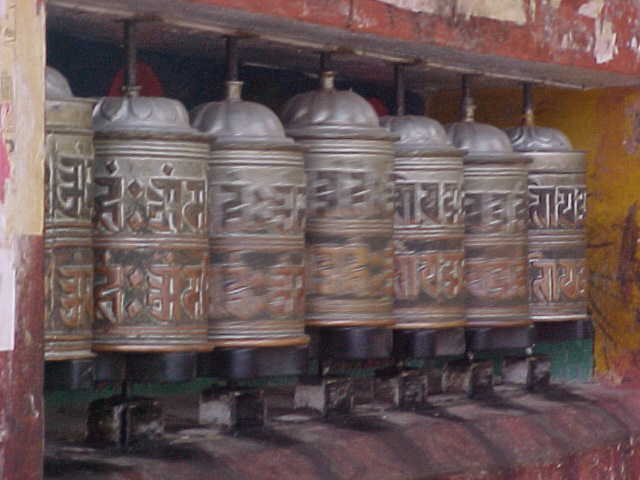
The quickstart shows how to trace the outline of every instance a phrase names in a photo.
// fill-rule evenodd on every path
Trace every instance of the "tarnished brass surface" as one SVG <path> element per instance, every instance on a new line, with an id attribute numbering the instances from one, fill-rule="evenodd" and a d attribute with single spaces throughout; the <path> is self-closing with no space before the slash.
<path id="1" fill-rule="evenodd" d="M 465 255 L 466 315 L 469 327 L 509 327 L 530 324 L 528 304 L 527 257 L 527 160 L 522 154 L 506 153 L 493 155 L 469 155 L 465 160 L 464 173 L 465 207 Z"/>
<path id="2" fill-rule="evenodd" d="M 447 126 L 448 135 L 454 145 L 468 151 L 464 162 L 465 260 L 465 308 L 468 327 L 513 327 L 530 325 L 528 300 L 527 257 L 527 166 L 529 161 L 524 155 L 514 152 L 509 137 L 502 131 L 493 126 L 473 121 L 473 103 L 470 97 L 465 96 L 465 121 L 454 123 Z"/>
<path id="3" fill-rule="evenodd" d="M 91 344 L 93 316 L 93 277 L 94 259 L 92 247 L 93 185 L 94 153 L 91 114 L 95 102 L 89 100 L 60 97 L 70 91 L 67 86 L 53 91 L 47 87 L 46 115 L 45 212 L 45 360 L 72 360 L 92 357 Z M 48 78 L 52 69 L 47 69 Z"/>
<path id="4" fill-rule="evenodd" d="M 395 206 L 394 229 L 395 268 L 394 283 L 395 298 L 393 314 L 397 322 L 396 329 L 426 329 L 459 327 L 465 325 L 464 298 L 464 259 L 463 170 L 463 151 L 452 147 L 443 128 L 435 121 L 425 117 L 399 116 L 382 118 L 382 122 L 393 133 L 400 135 L 400 140 L 395 144 L 396 154 L 394 173 L 394 200 Z"/>
<path id="5" fill-rule="evenodd" d="M 582 152 L 532 152 L 527 154 L 532 160 L 529 170 L 529 270 L 531 315 L 535 322 L 587 320 L 587 289 L 586 244 L 584 226 L 586 203 L 584 156 Z"/>
<path id="6" fill-rule="evenodd" d="M 194 127 L 214 137 L 208 169 L 209 200 L 208 204 L 210 249 L 209 280 L 209 339 L 216 347 L 284 347 L 308 344 L 308 338 L 304 333 L 304 237 L 306 214 L 305 174 L 302 151 L 287 137 L 277 116 L 264 106 L 240 99 L 240 82 L 229 82 L 227 100 L 197 106 L 192 114 Z"/>
<path id="7" fill-rule="evenodd" d="M 379 126 L 377 115 L 366 101 L 351 91 L 334 90 L 331 73 L 327 72 L 323 76 L 323 88 L 294 97 L 285 106 L 282 116 L 288 134 L 305 147 L 305 167 L 307 175 L 306 294 L 306 325 L 314 327 L 341 327 L 346 326 L 381 327 L 393 325 L 392 308 L 393 247 L 392 243 L 393 221 L 392 183 L 393 149 L 391 135 Z"/>
<path id="8" fill-rule="evenodd" d="M 585 156 L 583 152 L 574 151 L 568 138 L 559 130 L 535 125 L 531 123 L 506 130 L 515 149 L 526 154 L 530 158 L 528 187 L 529 193 L 529 286 L 531 315 L 534 321 L 545 322 L 575 321 L 588 319 L 587 298 L 586 243 L 584 225 L 586 209 Z"/>
<path id="9" fill-rule="evenodd" d="M 206 293 L 205 275 L 208 261 L 206 164 L 209 152 L 207 139 L 189 127 L 187 113 L 179 102 L 162 98 L 137 97 L 131 93 L 124 98 L 104 98 L 94 112 L 96 160 L 96 180 L 95 253 L 96 257 L 94 351 L 166 352 L 207 350 Z"/>

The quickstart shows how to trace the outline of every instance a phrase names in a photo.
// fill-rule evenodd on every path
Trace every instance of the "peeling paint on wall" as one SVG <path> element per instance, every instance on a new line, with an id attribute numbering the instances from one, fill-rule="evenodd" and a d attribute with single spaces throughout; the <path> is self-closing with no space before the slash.
<path id="1" fill-rule="evenodd" d="M 441 4 L 440 0 L 380 0 L 381 2 L 389 4 L 399 8 L 415 12 L 433 14 L 441 12 Z"/>
<path id="2" fill-rule="evenodd" d="M 602 20 L 598 16 L 595 23 L 595 37 L 594 56 L 598 64 L 606 63 L 612 60 L 618 52 L 618 48 L 616 44 L 617 37 L 617 33 L 614 32 L 612 22 L 608 20 Z"/>
<path id="3" fill-rule="evenodd" d="M 601 13 L 604 6 L 605 0 L 591 0 L 586 3 L 580 6 L 578 13 L 581 15 L 587 16 L 595 19 L 595 18 L 599 17 Z"/>
<path id="4" fill-rule="evenodd" d="M 595 19 L 594 30 L 595 42 L 593 50 L 593 54 L 597 64 L 606 63 L 610 61 L 618 54 L 617 37 L 613 24 L 610 19 L 603 18 L 603 10 L 605 6 L 605 0 L 591 0 L 581 5 L 578 10 L 578 14 Z"/>
<path id="5" fill-rule="evenodd" d="M 454 12 L 468 19 L 472 17 L 477 17 L 509 22 L 519 25 L 524 25 L 527 21 L 527 2 L 520 0 L 457 0 L 454 2 L 443 2 L 440 0 L 380 0 L 381 2 L 392 5 L 398 8 L 420 13 L 424 13 L 445 15 L 449 15 Z M 529 2 L 529 7 L 534 15 L 535 13 L 535 2 Z"/>
<path id="6" fill-rule="evenodd" d="M 495 20 L 512 22 L 518 25 L 524 25 L 527 21 L 527 13 L 524 0 L 457 0 L 456 5 L 456 12 L 469 18 L 473 16 Z"/>
<path id="7" fill-rule="evenodd" d="M 637 36 L 636 38 L 635 34 L 628 43 L 628 47 L 635 52 L 637 56 L 640 56 L 640 43 Z"/>

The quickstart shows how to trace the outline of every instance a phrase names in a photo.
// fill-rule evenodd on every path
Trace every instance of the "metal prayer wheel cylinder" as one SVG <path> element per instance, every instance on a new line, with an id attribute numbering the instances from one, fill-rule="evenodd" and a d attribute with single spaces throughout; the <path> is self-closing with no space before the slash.
<path id="1" fill-rule="evenodd" d="M 136 89 L 130 89 L 124 97 L 105 97 L 95 108 L 93 122 L 96 135 L 95 207 L 95 299 L 94 350 L 104 352 L 166 353 L 208 350 L 206 310 L 206 270 L 208 262 L 206 165 L 209 149 L 207 138 L 190 127 L 188 115 L 181 102 L 165 98 L 137 96 Z"/>
<path id="2" fill-rule="evenodd" d="M 584 222 L 586 210 L 585 157 L 583 152 L 573 150 L 569 139 L 558 130 L 532 125 L 525 125 L 506 130 L 516 151 L 523 152 L 530 158 L 528 184 L 529 214 L 528 218 L 530 311 L 534 322 L 560 322 L 588 320 L 587 307 L 587 295 L 586 244 Z"/>
<path id="3" fill-rule="evenodd" d="M 213 354 L 218 356 L 219 348 L 284 348 L 305 346 L 309 340 L 304 331 L 304 237 L 306 204 L 304 162 L 301 148 L 286 136 L 280 120 L 271 110 L 259 104 L 241 100 L 241 82 L 229 81 L 226 100 L 201 105 L 192 111 L 192 126 L 213 138 L 208 169 L 209 198 L 208 203 L 210 259 L 209 268 L 209 340 L 217 347 Z"/>
<path id="4" fill-rule="evenodd" d="M 492 126 L 471 121 L 464 121 L 449 125 L 447 129 L 452 143 L 468 152 L 464 162 L 465 258 L 466 318 L 472 334 L 470 349 L 512 348 L 529 346 L 532 340 L 532 332 L 528 301 L 527 202 L 527 173 L 528 159 L 522 154 L 514 153 L 510 141 L 504 132 Z"/>
<path id="5" fill-rule="evenodd" d="M 426 117 L 405 115 L 393 117 L 383 117 L 380 122 L 401 139 L 395 143 L 394 194 L 395 213 L 394 222 L 394 261 L 395 265 L 394 286 L 395 299 L 393 314 L 397 322 L 393 349 L 405 351 L 406 356 L 414 357 L 462 354 L 465 348 L 464 329 L 466 325 L 464 303 L 464 243 L 465 231 L 463 205 L 463 151 L 452 147 L 444 129 L 438 122 Z M 432 335 L 425 335 L 422 343 L 416 334 L 421 331 L 427 331 Z"/>
<path id="6" fill-rule="evenodd" d="M 372 358 L 388 356 L 390 352 L 393 299 L 392 281 L 393 275 L 393 187 L 392 178 L 394 137 L 381 127 L 375 111 L 364 99 L 353 92 L 334 90 L 332 72 L 324 72 L 321 89 L 298 95 L 288 101 L 281 115 L 288 134 L 305 148 L 305 166 L 307 177 L 306 284 L 306 326 L 320 335 L 319 355 L 337 358 Z"/>
<path id="7" fill-rule="evenodd" d="M 95 102 L 88 99 L 74 98 L 66 79 L 55 69 L 46 67 L 46 136 L 44 237 L 45 249 L 45 361 L 79 360 L 93 357 L 91 350 L 93 313 L 93 278 L 94 258 L 92 246 L 93 186 L 94 158 L 92 112 Z"/>

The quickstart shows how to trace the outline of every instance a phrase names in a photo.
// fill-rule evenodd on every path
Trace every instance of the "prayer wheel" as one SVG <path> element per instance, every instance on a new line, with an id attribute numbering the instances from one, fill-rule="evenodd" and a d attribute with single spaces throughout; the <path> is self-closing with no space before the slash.
<path id="1" fill-rule="evenodd" d="M 95 102 L 88 99 L 75 98 L 65 77 L 52 67 L 46 67 L 46 116 L 45 210 L 44 229 L 45 253 L 45 361 L 72 361 L 92 358 L 93 288 L 94 257 L 92 247 L 93 185 L 94 157 L 92 122 L 92 112 Z"/>
<path id="2" fill-rule="evenodd" d="M 136 88 L 129 88 L 124 97 L 105 97 L 96 107 L 93 119 L 96 152 L 95 191 L 96 210 L 94 243 L 96 260 L 95 281 L 95 315 L 93 349 L 100 352 L 157 353 L 196 352 L 208 349 L 206 310 L 205 282 L 208 260 L 206 167 L 209 151 L 208 138 L 190 127 L 188 113 L 180 102 L 166 98 L 138 96 Z"/>
<path id="3" fill-rule="evenodd" d="M 588 322 L 586 293 L 587 289 L 586 246 L 584 223 L 586 210 L 585 157 L 584 152 L 574 151 L 568 138 L 560 130 L 534 125 L 529 88 L 525 87 L 525 123 L 521 126 L 506 130 L 516 151 L 525 153 L 530 158 L 528 184 L 529 212 L 528 220 L 529 264 L 529 300 L 531 316 L 537 327 L 538 335 L 543 331 L 554 330 L 549 337 L 565 336 L 561 329 L 582 328 L 574 322 Z"/>
<path id="4" fill-rule="evenodd" d="M 354 92 L 335 90 L 333 72 L 323 72 L 321 89 L 297 95 L 285 104 L 281 117 L 289 135 L 305 148 L 305 166 L 307 177 L 306 283 L 306 326 L 312 337 L 312 349 L 322 358 L 359 359 L 387 357 L 391 352 L 393 317 L 393 243 L 393 190 L 392 173 L 394 156 L 392 135 L 380 126 L 378 117 L 369 103 Z"/>
<path id="5" fill-rule="evenodd" d="M 278 117 L 268 107 L 241 99 L 241 82 L 228 80 L 226 100 L 201 105 L 192 112 L 192 126 L 213 138 L 208 170 L 209 199 L 208 203 L 210 259 L 208 275 L 209 287 L 209 340 L 215 347 L 212 353 L 200 356 L 199 367 L 201 375 L 231 378 L 301 374 L 306 363 L 306 346 L 309 340 L 304 331 L 304 234 L 306 214 L 306 187 L 302 149 L 288 138 Z"/>
<path id="6" fill-rule="evenodd" d="M 380 123 L 400 138 L 395 144 L 396 155 L 394 173 L 394 262 L 395 266 L 394 285 L 395 300 L 393 314 L 397 322 L 394 333 L 394 351 L 396 356 L 415 358 L 462 354 L 465 350 L 464 269 L 463 160 L 464 152 L 452 147 L 445 130 L 437 121 L 423 116 L 402 115 L 382 118 Z"/>
<path id="7" fill-rule="evenodd" d="M 508 137 L 503 131 L 490 125 L 475 122 L 473 114 L 474 108 L 468 89 L 465 84 L 464 109 L 464 120 L 447 126 L 449 137 L 455 146 L 468 152 L 464 162 L 465 258 L 465 302 L 468 327 L 468 348 L 473 351 L 500 348 L 528 348 L 533 342 L 533 329 L 529 313 L 527 231 L 528 202 L 527 195 L 527 175 L 528 159 L 522 154 L 514 152 Z"/>

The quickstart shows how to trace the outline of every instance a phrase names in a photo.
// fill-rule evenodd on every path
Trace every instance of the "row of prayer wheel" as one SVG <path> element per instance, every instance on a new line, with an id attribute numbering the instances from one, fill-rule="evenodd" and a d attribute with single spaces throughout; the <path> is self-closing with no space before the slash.
<path id="1" fill-rule="evenodd" d="M 323 72 L 320 89 L 295 96 L 285 105 L 280 118 L 261 104 L 241 100 L 241 82 L 227 81 L 227 99 L 196 107 L 190 117 L 181 103 L 167 98 L 141 97 L 133 87 L 122 97 L 106 97 L 97 104 L 73 97 L 66 81 L 55 69 L 47 68 L 46 258 L 46 360 L 71 360 L 91 357 L 94 352 L 157 353 L 241 349 L 304 348 L 312 336 L 312 348 L 331 356 L 376 357 L 390 355 L 393 333 L 397 344 L 408 345 L 408 356 L 453 355 L 465 352 L 465 332 L 497 332 L 497 348 L 507 332 L 520 330 L 528 345 L 532 321 L 554 322 L 586 319 L 584 247 L 584 159 L 560 132 L 528 124 L 505 132 L 474 121 L 471 103 L 463 120 L 444 128 L 431 118 L 405 115 L 379 119 L 368 102 L 353 92 L 334 89 L 332 73 Z"/>

